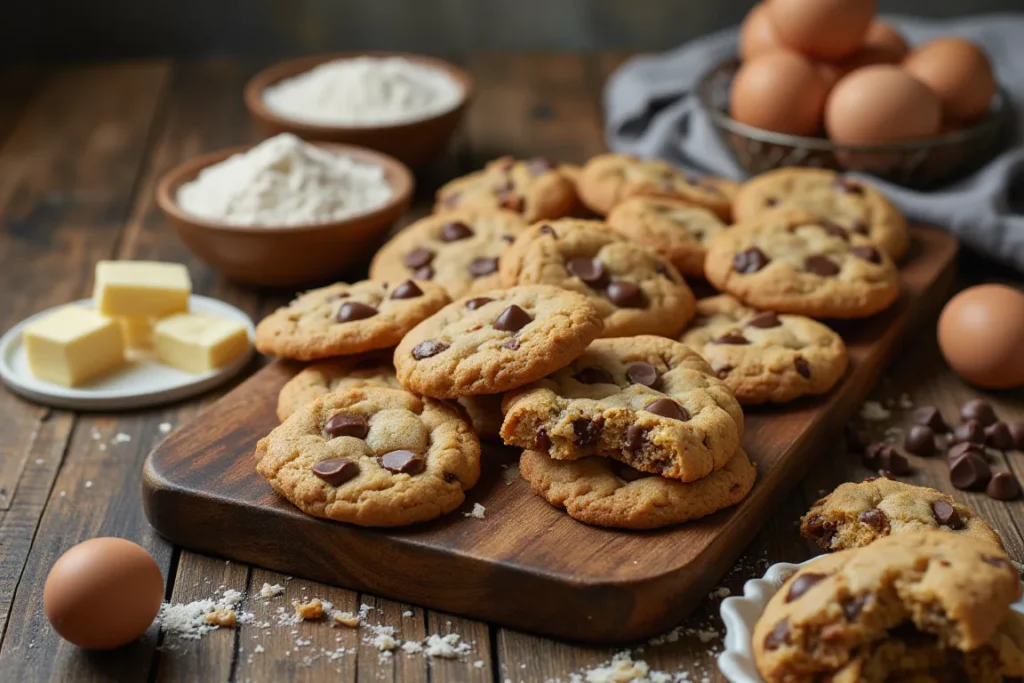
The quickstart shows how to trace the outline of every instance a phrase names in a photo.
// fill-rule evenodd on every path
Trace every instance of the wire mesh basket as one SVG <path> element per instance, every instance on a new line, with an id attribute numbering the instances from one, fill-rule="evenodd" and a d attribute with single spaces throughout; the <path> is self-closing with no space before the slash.
<path id="1" fill-rule="evenodd" d="M 737 162 L 750 174 L 757 174 L 781 167 L 800 166 L 869 173 L 907 187 L 918 189 L 934 187 L 967 175 L 986 163 L 998 153 L 1009 130 L 1010 110 L 1006 94 L 1000 90 L 994 98 L 989 113 L 969 128 L 948 132 L 932 138 L 875 146 L 852 146 L 836 144 L 825 138 L 797 136 L 773 132 L 740 123 L 729 116 L 729 94 L 733 78 L 740 64 L 738 60 L 728 60 L 709 71 L 701 80 L 698 90 L 699 100 L 723 142 L 731 151 Z"/>

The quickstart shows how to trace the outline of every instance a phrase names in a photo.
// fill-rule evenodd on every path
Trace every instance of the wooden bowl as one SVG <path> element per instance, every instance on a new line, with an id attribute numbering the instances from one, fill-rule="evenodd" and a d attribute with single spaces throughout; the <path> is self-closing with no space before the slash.
<path id="1" fill-rule="evenodd" d="M 401 162 L 375 151 L 353 146 L 316 142 L 317 146 L 336 153 L 343 153 L 357 160 L 382 166 L 393 191 L 392 197 L 382 206 L 369 212 L 326 223 L 292 226 L 240 226 L 215 221 L 192 215 L 178 206 L 177 191 L 181 185 L 195 178 L 200 171 L 235 154 L 247 151 L 251 147 L 239 147 L 218 151 L 188 160 L 165 174 L 156 188 L 156 201 L 184 243 L 200 258 L 232 279 L 245 284 L 272 287 L 296 287 L 333 281 L 354 264 L 368 261 L 395 221 L 406 212 L 411 201 L 414 185 L 412 174 Z"/>
<path id="2" fill-rule="evenodd" d="M 388 154 L 413 167 L 420 166 L 438 154 L 445 146 L 455 131 L 473 95 L 475 84 L 467 72 L 441 59 L 409 53 L 372 51 L 368 52 L 346 52 L 306 57 L 278 63 L 258 73 L 249 80 L 244 89 L 245 105 L 263 133 L 268 137 L 283 132 L 289 132 L 305 139 L 358 145 Z M 303 122 L 281 116 L 271 111 L 263 102 L 263 92 L 267 87 L 287 78 L 306 72 L 323 63 L 335 60 L 362 57 L 401 57 L 444 72 L 457 81 L 462 90 L 461 100 L 454 108 L 430 117 L 404 123 L 382 125 L 346 126 L 326 125 Z"/>

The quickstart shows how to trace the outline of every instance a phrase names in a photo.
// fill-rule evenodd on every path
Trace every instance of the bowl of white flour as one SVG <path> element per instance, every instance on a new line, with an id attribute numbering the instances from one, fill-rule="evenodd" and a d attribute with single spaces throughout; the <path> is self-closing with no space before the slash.
<path id="1" fill-rule="evenodd" d="M 386 153 L 412 166 L 422 165 L 443 149 L 456 129 L 473 94 L 473 81 L 465 71 L 444 60 L 415 54 L 371 52 L 333 54 L 297 59 L 276 64 L 254 76 L 245 87 L 245 102 L 251 114 L 265 134 L 291 133 L 304 139 L 360 145 Z"/>
<path id="2" fill-rule="evenodd" d="M 410 170 L 398 160 L 370 149 L 334 143 L 307 142 L 289 133 L 272 136 L 256 146 L 223 150 L 191 159 L 168 172 L 157 185 L 156 201 L 182 240 L 197 256 L 239 282 L 261 286 L 296 287 L 335 280 L 354 264 L 365 263 L 396 221 L 410 206 L 414 183 Z"/>

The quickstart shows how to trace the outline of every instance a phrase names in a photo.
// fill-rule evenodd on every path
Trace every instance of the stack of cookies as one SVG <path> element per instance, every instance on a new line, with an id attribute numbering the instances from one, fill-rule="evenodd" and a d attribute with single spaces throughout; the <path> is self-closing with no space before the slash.
<path id="1" fill-rule="evenodd" d="M 847 370 L 843 340 L 815 317 L 859 317 L 884 309 L 899 294 L 894 262 L 907 247 L 906 225 L 879 193 L 824 171 L 806 169 L 779 171 L 741 185 L 718 179 L 695 179 L 664 163 L 607 153 L 577 168 L 537 159 L 502 158 L 439 189 L 434 213 L 399 232 L 375 255 L 366 281 L 309 291 L 259 323 L 256 341 L 261 352 L 310 363 L 281 390 L 277 412 L 282 424 L 258 444 L 257 468 L 279 492 L 309 514 L 370 526 L 410 524 L 455 510 L 478 477 L 481 438 L 522 448 L 521 472 L 536 494 L 590 525 L 652 529 L 705 516 L 740 501 L 752 488 L 756 470 L 742 447 L 743 405 L 783 402 L 829 391 Z M 706 279 L 722 293 L 697 302 L 686 278 Z"/>

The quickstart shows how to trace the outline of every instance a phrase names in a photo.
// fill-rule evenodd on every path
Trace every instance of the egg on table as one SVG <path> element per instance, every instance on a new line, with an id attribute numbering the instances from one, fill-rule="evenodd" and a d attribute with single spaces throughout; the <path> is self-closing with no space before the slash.
<path id="1" fill-rule="evenodd" d="M 1002 285 L 987 284 L 968 288 L 953 297 L 945 306 L 940 316 L 938 326 L 938 342 L 944 358 L 954 371 L 967 382 L 987 389 L 1005 389 L 1024 386 L 1024 293 L 1014 288 Z"/>
<path id="2" fill-rule="evenodd" d="M 841 78 L 828 95 L 825 111 L 825 124 L 829 137 L 836 143 L 854 145 L 879 145 L 932 136 L 939 132 L 942 120 L 940 101 L 931 90 L 899 67 L 892 65 L 874 65 L 858 69 Z"/>
<path id="3" fill-rule="evenodd" d="M 935 93 L 940 100 L 945 118 L 951 121 L 969 122 L 977 119 L 987 112 L 996 91 L 996 83 L 991 65 L 985 53 L 974 43 L 957 37 L 945 37 L 935 39 L 923 44 L 909 54 L 902 63 L 903 68 Z"/>
<path id="4" fill-rule="evenodd" d="M 730 115 L 739 122 L 767 130 L 797 135 L 814 135 L 820 130 L 825 101 L 831 84 L 825 73 L 816 63 L 797 53 L 779 50 L 762 54 L 744 63 L 734 76 L 730 96 Z"/>
<path id="5" fill-rule="evenodd" d="M 766 5 L 768 14 L 779 37 L 785 45 L 813 58 L 825 60 L 838 60 L 852 55 L 862 44 L 875 13 L 875 0 L 770 0 Z"/>
<path id="6" fill-rule="evenodd" d="M 102 537 L 88 540 L 72 547 L 55 562 L 48 575 L 44 588 L 43 600 L 46 616 L 61 637 L 85 649 L 111 649 L 127 644 L 143 634 L 156 617 L 163 599 L 164 584 L 159 567 L 150 554 L 140 546 L 122 538 Z"/>

